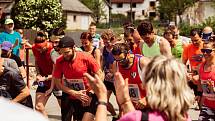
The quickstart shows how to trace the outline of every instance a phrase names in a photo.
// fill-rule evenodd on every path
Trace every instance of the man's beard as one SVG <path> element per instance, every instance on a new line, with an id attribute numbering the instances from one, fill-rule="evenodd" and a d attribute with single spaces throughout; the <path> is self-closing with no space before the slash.
<path id="1" fill-rule="evenodd" d="M 75 54 L 73 50 L 73 54 L 68 57 L 65 58 L 64 56 L 64 59 L 65 61 L 69 61 L 73 60 Z"/>

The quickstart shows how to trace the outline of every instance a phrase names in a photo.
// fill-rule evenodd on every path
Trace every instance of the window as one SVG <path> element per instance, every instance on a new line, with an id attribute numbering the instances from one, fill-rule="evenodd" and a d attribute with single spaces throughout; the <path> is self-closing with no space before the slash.
<path id="1" fill-rule="evenodd" d="M 76 22 L 76 15 L 73 16 L 73 21 Z"/>
<path id="2" fill-rule="evenodd" d="M 122 8 L 123 7 L 123 3 L 118 3 L 117 6 L 117 8 Z"/>
<path id="3" fill-rule="evenodd" d="M 136 8 L 136 3 L 132 3 L 132 8 Z"/>
<path id="4" fill-rule="evenodd" d="M 155 1 L 150 1 L 150 7 L 155 7 Z"/>
<path id="5" fill-rule="evenodd" d="M 149 17 L 156 17 L 156 12 L 149 12 Z"/>
<path id="6" fill-rule="evenodd" d="M 142 15 L 145 15 L 145 10 L 142 10 Z"/>

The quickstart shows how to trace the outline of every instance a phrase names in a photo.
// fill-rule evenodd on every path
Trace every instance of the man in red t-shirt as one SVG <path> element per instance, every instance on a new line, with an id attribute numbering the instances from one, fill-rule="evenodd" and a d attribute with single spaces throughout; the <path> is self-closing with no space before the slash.
<path id="1" fill-rule="evenodd" d="M 90 88 L 87 79 L 82 75 L 87 72 L 92 74 L 96 74 L 100 76 L 101 78 L 101 71 L 99 66 L 95 59 L 89 54 L 82 52 L 75 52 L 74 47 L 75 44 L 73 39 L 67 36 L 66 36 L 61 39 L 60 38 L 59 44 L 60 52 L 63 54 L 56 60 L 56 65 L 53 72 L 53 78 L 56 84 L 61 88 L 63 92 L 62 99 L 61 111 L 62 115 L 62 121 L 71 121 L 71 119 L 72 115 L 74 120 L 93 120 L 93 118 L 96 112 L 96 107 L 97 99 L 96 95 L 92 92 Z"/>

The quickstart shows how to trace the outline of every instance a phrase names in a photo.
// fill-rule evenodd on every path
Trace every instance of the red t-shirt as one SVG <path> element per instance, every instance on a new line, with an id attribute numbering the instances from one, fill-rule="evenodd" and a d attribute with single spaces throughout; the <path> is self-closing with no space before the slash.
<path id="1" fill-rule="evenodd" d="M 55 78 L 61 79 L 63 78 L 64 82 L 63 80 L 64 85 L 75 90 L 83 90 L 83 85 L 84 87 L 84 89 L 87 90 L 89 89 L 89 85 L 87 79 L 83 77 L 83 74 L 87 72 L 88 73 L 95 73 L 99 70 L 99 66 L 95 59 L 94 60 L 93 56 L 83 52 L 76 52 L 76 55 L 74 60 L 70 61 L 65 61 L 63 57 L 64 56 L 61 56 L 57 59 L 55 69 L 54 67 L 53 75 L 51 75 Z M 78 84 L 76 89 L 76 81 Z M 82 81 L 84 85 L 81 84 L 81 80 Z M 72 97 L 73 99 L 75 98 L 73 97 Z M 75 89 L 74 87 L 75 85 Z"/>
<path id="2" fill-rule="evenodd" d="M 135 87 L 136 89 L 135 84 L 136 85 L 138 86 L 140 94 L 140 98 L 144 98 L 146 95 L 145 88 L 144 90 L 143 85 L 140 77 L 141 71 L 139 61 L 140 57 L 134 56 L 134 60 L 133 65 L 129 68 L 128 69 L 122 68 L 118 63 L 118 67 L 119 71 L 122 75 L 124 79 L 128 78 L 129 90 L 129 95 L 134 98 L 137 97 L 137 89 L 135 92 Z M 134 88 L 133 92 L 132 93 L 132 89 L 130 88 Z M 134 83 L 135 85 L 133 85 Z"/>
<path id="3" fill-rule="evenodd" d="M 47 42 L 45 43 L 47 43 L 46 48 L 47 46 L 47 51 L 43 52 L 45 53 L 40 53 L 40 51 L 38 49 L 42 47 L 38 46 L 38 44 L 33 44 L 32 49 L 33 53 L 35 57 L 36 64 L 38 65 L 40 74 L 42 76 L 46 76 L 52 74 L 53 66 L 53 62 L 52 62 L 50 54 L 52 49 L 53 49 L 53 47 L 51 43 Z"/>
<path id="4" fill-rule="evenodd" d="M 210 87 L 214 88 L 215 86 L 215 68 L 208 72 L 204 71 L 204 67 L 205 63 L 202 63 L 200 67 L 199 72 L 201 83 L 201 84 L 203 91 L 203 100 L 204 98 L 203 104 L 208 107 L 214 109 L 215 109 L 215 93 L 212 88 L 211 90 Z M 210 85 L 212 86 L 209 86 Z"/>

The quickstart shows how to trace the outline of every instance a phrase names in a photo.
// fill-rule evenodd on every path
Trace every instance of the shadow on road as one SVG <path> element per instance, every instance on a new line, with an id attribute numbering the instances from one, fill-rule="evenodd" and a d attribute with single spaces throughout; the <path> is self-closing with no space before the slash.
<path id="1" fill-rule="evenodd" d="M 50 119 L 54 119 L 61 120 L 61 116 L 57 115 L 48 115 L 49 120 Z"/>

